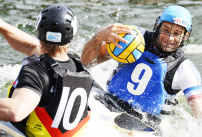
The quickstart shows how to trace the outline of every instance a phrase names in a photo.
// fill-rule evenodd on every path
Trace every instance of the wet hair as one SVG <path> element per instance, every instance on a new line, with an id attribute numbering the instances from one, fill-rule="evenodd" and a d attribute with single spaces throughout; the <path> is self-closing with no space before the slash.
<path id="1" fill-rule="evenodd" d="M 59 51 L 60 53 L 65 52 L 68 50 L 69 46 L 68 44 L 62 44 L 64 45 L 52 43 L 40 41 L 41 48 L 44 52 L 50 54 L 48 55 L 53 55 L 57 52 Z"/>

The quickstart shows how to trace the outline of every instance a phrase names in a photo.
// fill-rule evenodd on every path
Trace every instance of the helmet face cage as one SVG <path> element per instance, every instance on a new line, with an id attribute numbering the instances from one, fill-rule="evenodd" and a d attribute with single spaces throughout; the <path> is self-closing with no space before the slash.
<path id="1" fill-rule="evenodd" d="M 179 47 L 183 47 L 186 41 L 186 45 L 188 40 L 185 40 L 186 31 L 182 31 L 185 30 L 182 26 L 181 28 L 183 28 L 177 33 L 174 32 L 173 34 L 172 30 L 174 25 L 172 22 L 170 28 L 167 28 L 167 26 L 163 24 L 166 24 L 162 22 L 159 26 L 158 28 L 157 26 L 158 31 L 158 35 L 155 42 L 156 46 L 160 48 L 162 50 L 166 52 L 172 52 L 176 51 Z M 161 38 L 166 37 L 163 39 Z M 161 43 L 164 42 L 164 44 Z M 173 46 L 170 46 L 171 45 Z"/>
<path id="2" fill-rule="evenodd" d="M 38 39 L 45 42 L 54 43 L 60 46 L 61 45 L 62 46 L 65 44 L 70 43 L 72 42 L 74 37 L 77 33 L 77 28 L 78 26 L 77 19 L 73 12 L 70 8 L 65 5 L 59 4 L 53 4 L 47 7 L 42 10 L 37 21 L 36 29 L 37 31 L 37 35 Z"/>
<path id="3" fill-rule="evenodd" d="M 153 29 L 158 35 L 155 41 L 155 43 L 157 47 L 161 47 L 162 50 L 166 52 L 172 52 L 176 51 L 179 47 L 186 47 L 186 46 L 188 43 L 192 28 L 192 24 L 191 15 L 189 11 L 183 7 L 175 5 L 171 6 L 170 6 L 165 9 L 161 16 L 159 16 L 156 20 L 156 22 Z M 176 36 L 176 35 L 171 33 L 171 31 L 173 27 L 174 24 L 181 26 L 183 27 L 181 28 L 185 28 L 185 32 L 180 35 Z M 174 44 L 176 45 L 172 47 L 167 46 L 170 39 L 170 36 L 174 37 L 179 42 Z M 170 32 L 168 32 L 164 30 L 162 30 L 164 22 L 168 22 L 172 24 L 171 27 Z M 159 37 L 163 35 L 167 35 L 168 41 L 167 39 L 167 44 L 162 45 Z M 188 34 L 185 33 L 189 32 L 188 33 Z M 176 10 L 177 9 L 179 10 Z M 164 41 L 165 43 L 165 40 Z"/>

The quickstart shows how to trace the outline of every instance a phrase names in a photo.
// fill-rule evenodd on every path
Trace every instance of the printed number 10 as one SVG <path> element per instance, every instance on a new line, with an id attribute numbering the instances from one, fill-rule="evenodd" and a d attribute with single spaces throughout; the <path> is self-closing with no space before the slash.
<path id="1" fill-rule="evenodd" d="M 69 92 L 70 92 L 70 88 L 68 87 L 63 87 L 62 97 L 61 98 L 59 106 L 57 112 L 55 116 L 52 125 L 50 126 L 54 128 L 58 128 L 58 127 L 60 123 L 63 116 L 63 125 L 64 129 L 69 130 L 71 130 L 75 128 L 79 122 L 82 116 L 86 106 L 87 100 L 87 94 L 84 88 L 78 88 L 73 91 L 68 100 Z M 74 103 L 77 97 L 78 96 L 82 97 L 81 98 L 81 101 L 79 109 L 76 117 L 74 121 L 75 122 L 70 123 L 69 121 L 73 106 L 74 106 Z"/>

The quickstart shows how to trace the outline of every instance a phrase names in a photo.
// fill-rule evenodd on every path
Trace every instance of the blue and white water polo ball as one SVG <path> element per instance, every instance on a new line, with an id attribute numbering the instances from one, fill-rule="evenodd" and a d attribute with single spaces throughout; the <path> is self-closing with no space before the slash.
<path id="1" fill-rule="evenodd" d="M 122 48 L 121 49 L 117 47 L 116 46 L 113 42 L 107 43 L 107 50 L 110 56 L 115 60 L 121 63 L 132 63 L 139 59 L 144 51 L 145 47 L 145 42 L 143 36 L 139 30 L 133 26 L 129 26 L 132 27 L 132 34 L 124 33 L 117 34 L 121 37 L 129 41 L 129 43 L 127 44 L 122 42 L 118 40 L 116 40 L 118 44 L 122 46 Z"/>

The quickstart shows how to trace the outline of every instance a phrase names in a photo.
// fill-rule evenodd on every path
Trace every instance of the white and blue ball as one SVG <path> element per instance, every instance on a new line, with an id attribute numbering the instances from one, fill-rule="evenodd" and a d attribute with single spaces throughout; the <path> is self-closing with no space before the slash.
<path id="1" fill-rule="evenodd" d="M 117 40 L 117 43 L 123 47 L 121 49 L 119 48 L 113 43 L 112 42 L 107 44 L 107 50 L 110 56 L 115 60 L 121 63 L 132 63 L 139 59 L 144 51 L 145 47 L 145 42 L 143 36 L 140 31 L 136 28 L 132 26 L 131 25 L 132 29 L 132 34 L 124 33 L 117 34 L 121 37 L 129 41 L 129 43 L 127 44 L 121 41 Z"/>

